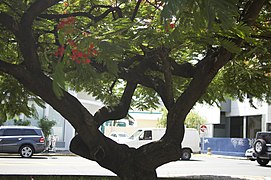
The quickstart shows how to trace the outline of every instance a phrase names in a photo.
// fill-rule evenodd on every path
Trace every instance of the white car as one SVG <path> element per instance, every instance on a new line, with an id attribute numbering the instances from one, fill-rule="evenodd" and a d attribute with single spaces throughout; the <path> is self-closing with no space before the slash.
<path id="1" fill-rule="evenodd" d="M 119 143 L 123 143 L 123 142 L 127 141 L 128 137 L 129 137 L 127 133 L 123 132 L 113 132 L 109 135 L 109 139 L 110 138 L 115 141 Z"/>
<path id="2" fill-rule="evenodd" d="M 256 159 L 257 158 L 253 155 L 254 151 L 254 148 L 249 148 L 251 149 L 247 149 L 245 153 L 245 157 L 248 159 L 252 161 L 255 161 Z"/>

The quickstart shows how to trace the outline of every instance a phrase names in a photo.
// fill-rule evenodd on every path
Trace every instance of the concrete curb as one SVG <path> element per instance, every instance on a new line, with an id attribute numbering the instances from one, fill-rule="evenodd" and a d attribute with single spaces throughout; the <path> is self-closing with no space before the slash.
<path id="1" fill-rule="evenodd" d="M 71 152 L 66 150 L 64 151 L 59 151 L 59 150 L 55 152 L 50 151 L 48 152 L 44 152 L 37 154 L 33 154 L 36 156 L 77 156 L 77 155 Z"/>

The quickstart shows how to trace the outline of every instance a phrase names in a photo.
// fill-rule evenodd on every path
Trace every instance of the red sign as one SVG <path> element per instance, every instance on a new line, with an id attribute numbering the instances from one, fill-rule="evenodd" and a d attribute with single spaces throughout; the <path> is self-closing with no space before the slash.
<path id="1" fill-rule="evenodd" d="M 202 132 L 206 132 L 207 130 L 207 126 L 205 125 L 201 125 L 200 128 L 201 133 Z"/>

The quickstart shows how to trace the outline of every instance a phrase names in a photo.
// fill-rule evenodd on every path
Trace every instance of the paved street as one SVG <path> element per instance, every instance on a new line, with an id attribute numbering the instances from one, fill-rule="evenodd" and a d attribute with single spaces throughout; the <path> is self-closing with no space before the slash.
<path id="1" fill-rule="evenodd" d="M 271 161 L 267 167 L 261 167 L 255 162 L 243 159 L 217 156 L 213 155 L 212 156 L 204 155 L 194 155 L 191 161 L 178 161 L 166 164 L 158 168 L 157 171 L 159 177 L 172 177 L 196 175 L 204 175 L 227 176 L 251 179 L 264 180 L 271 180 Z M 0 174 L 19 174 L 42 175 L 105 175 L 114 176 L 113 173 L 101 167 L 95 162 L 87 160 L 77 156 L 35 156 L 30 159 L 24 159 L 17 156 L 0 156 Z"/>

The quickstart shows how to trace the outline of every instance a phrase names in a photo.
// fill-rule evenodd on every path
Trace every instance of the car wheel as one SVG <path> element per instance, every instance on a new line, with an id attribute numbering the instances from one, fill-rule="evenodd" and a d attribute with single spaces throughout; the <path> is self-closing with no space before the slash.
<path id="1" fill-rule="evenodd" d="M 184 160 L 189 160 L 191 157 L 191 151 L 188 149 L 183 149 L 182 152 L 181 159 Z"/>
<path id="2" fill-rule="evenodd" d="M 263 159 L 257 158 L 257 162 L 262 166 L 266 166 L 269 162 L 269 160 L 267 159 Z"/>
<path id="3" fill-rule="evenodd" d="M 255 141 L 254 145 L 254 149 L 257 154 L 263 154 L 266 150 L 266 143 L 263 139 L 259 139 Z"/>
<path id="4" fill-rule="evenodd" d="M 30 145 L 23 145 L 20 149 L 20 153 L 21 157 L 28 158 L 29 158 L 33 155 L 34 151 L 32 146 Z"/>

